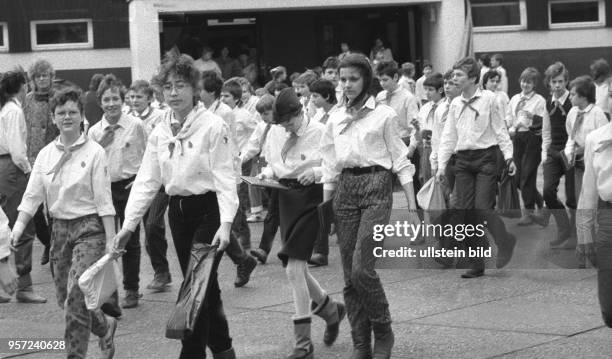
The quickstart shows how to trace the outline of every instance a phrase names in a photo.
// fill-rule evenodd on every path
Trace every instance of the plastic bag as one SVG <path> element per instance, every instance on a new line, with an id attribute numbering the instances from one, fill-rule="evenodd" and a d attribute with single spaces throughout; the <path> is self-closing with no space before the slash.
<path id="1" fill-rule="evenodd" d="M 521 217 L 520 201 L 516 183 L 515 177 L 509 175 L 507 169 L 502 172 L 502 174 L 499 185 L 499 195 L 497 207 L 499 215 L 508 218 L 517 218 Z"/>
<path id="2" fill-rule="evenodd" d="M 202 309 L 205 305 L 205 302 L 211 275 L 214 267 L 217 247 L 202 243 L 194 243 L 191 250 L 191 257 L 185 278 L 181 286 L 176 305 L 167 323 L 165 337 L 172 339 L 179 339 L 184 340 L 188 338 L 192 335 L 198 317 Z"/>
<path id="3" fill-rule="evenodd" d="M 436 177 L 432 177 L 425 183 L 417 195 L 417 201 L 419 205 L 424 211 L 424 222 L 428 224 L 438 224 L 441 220 L 442 215 L 446 210 L 446 203 L 443 185 L 439 183 Z"/>
<path id="4" fill-rule="evenodd" d="M 84 295 L 86 306 L 88 310 L 92 310 L 99 309 L 110 297 L 118 288 L 116 272 L 116 264 L 111 253 L 107 253 L 84 272 L 78 280 L 78 284 Z"/>

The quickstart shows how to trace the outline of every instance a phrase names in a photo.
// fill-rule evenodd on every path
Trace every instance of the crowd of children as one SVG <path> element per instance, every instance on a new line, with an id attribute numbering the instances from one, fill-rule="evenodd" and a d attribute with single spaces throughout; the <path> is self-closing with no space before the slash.
<path id="1" fill-rule="evenodd" d="M 165 234 L 166 212 L 183 276 L 187 270 L 193 242 L 213 243 L 226 252 L 237 268 L 235 287 L 245 286 L 258 263 L 266 264 L 276 233 L 280 228 L 281 248 L 278 254 L 293 290 L 295 346 L 288 358 L 312 358 L 311 317 L 315 313 L 326 321 L 324 343 L 331 346 L 339 334 L 339 323 L 347 316 L 354 347 L 351 358 L 389 358 L 395 341 L 386 294 L 374 267 L 372 226 L 390 221 L 393 193 L 399 182 L 411 210 L 418 209 L 415 195 L 430 178 L 446 188 L 448 210 L 442 219 L 452 224 L 485 222 L 497 249 L 497 268 L 505 267 L 512 259 L 516 238 L 495 211 L 501 172 L 515 177 L 523 208 L 518 225 L 547 225 L 553 216 L 558 234 L 550 243 L 551 248 L 575 249 L 583 263 L 586 257 L 598 266 L 601 308 L 607 325 L 612 326 L 610 211 L 601 210 L 612 208 L 612 183 L 610 179 L 612 88 L 609 64 L 602 58 L 593 62 L 590 76 L 571 77 L 561 62 L 551 63 L 542 76 L 549 93 L 535 93 L 542 74 L 530 66 L 517 77 L 521 92 L 508 97 L 508 77 L 501 54 L 461 59 L 443 73 L 424 61 L 421 77 L 414 81 L 415 67 L 412 63 L 397 64 L 381 42 L 371 58 L 346 50 L 338 57 L 328 57 L 319 68 L 288 76 L 284 66 L 270 70 L 271 81 L 256 91 L 246 77 L 221 78 L 227 71 L 207 56 L 195 61 L 187 55 L 168 53 L 152 82 L 136 79 L 128 89 L 113 75 L 94 75 L 87 94 L 67 83 L 54 86 L 54 69 L 48 61 L 38 60 L 29 71 L 33 90 L 26 96 L 28 80 L 22 69 L 1 74 L 0 91 L 0 285 L 22 303 L 44 303 L 46 299 L 34 293 L 30 276 L 33 238 L 38 237 L 45 247 L 41 264 L 52 263 L 58 302 L 66 312 L 66 338 L 69 358 L 85 358 L 90 331 L 99 337 L 103 358 L 113 358 L 113 338 L 122 309 L 137 307 L 142 296 L 139 281 L 141 251 L 139 226 L 143 225 L 146 249 L 156 275 L 146 287 L 154 292 L 165 291 L 171 282 Z M 180 358 L 204 357 L 207 345 L 216 358 L 235 358 L 216 274 L 216 260 L 206 305 L 191 339 L 183 340 Z M 100 310 L 87 311 L 77 282 L 79 275 L 106 252 L 121 256 L 125 294 L 120 307 L 116 293 Z M 331 199 L 345 282 L 343 303 L 333 301 L 309 271 L 308 265 L 328 265 L 329 235 L 321 233 L 317 206 Z M 253 187 L 239 179 L 243 175 L 277 180 L 285 189 Z M 485 271 L 484 258 L 472 258 L 463 278 L 481 277 Z M 263 221 L 263 233 L 258 247 L 252 247 L 249 223 Z M 469 249 L 487 246 L 486 239 L 474 237 L 464 241 Z M 565 204 L 556 196 L 561 177 L 565 177 Z M 540 191 L 536 177 L 542 164 L 544 184 Z M 422 223 L 416 212 L 410 210 L 408 221 Z M 452 241 L 441 238 L 437 246 L 453 246 Z M 449 268 L 453 261 L 441 258 L 436 261 Z M 7 263 L 13 251 L 16 273 Z M 11 298 L 0 296 L 0 304 Z"/>

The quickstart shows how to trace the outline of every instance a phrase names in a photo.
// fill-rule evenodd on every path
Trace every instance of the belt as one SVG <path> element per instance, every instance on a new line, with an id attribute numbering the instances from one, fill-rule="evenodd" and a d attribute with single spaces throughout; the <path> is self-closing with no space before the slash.
<path id="1" fill-rule="evenodd" d="M 0 154 L 0 158 L 7 158 L 11 157 L 10 153 L 6 153 L 4 154 Z"/>
<path id="2" fill-rule="evenodd" d="M 384 171 L 388 170 L 382 166 L 378 165 L 374 165 L 376 166 L 363 167 L 359 167 L 345 168 L 341 171 L 344 173 L 345 172 L 354 175 L 372 174 L 376 172 Z"/>
<path id="3" fill-rule="evenodd" d="M 282 178 L 284 179 L 279 179 L 278 182 L 282 185 L 290 188 L 291 189 L 297 189 L 307 187 L 307 186 L 302 185 L 298 180 L 293 178 L 290 179 L 286 178 Z"/>
<path id="4" fill-rule="evenodd" d="M 483 149 L 463 150 L 457 151 L 457 154 L 479 154 L 487 152 L 493 150 L 498 145 L 494 145 L 487 148 Z"/>
<path id="5" fill-rule="evenodd" d="M 134 181 L 136 176 L 132 176 L 132 177 L 113 182 L 111 184 L 112 187 L 121 187 L 123 188 Z"/>

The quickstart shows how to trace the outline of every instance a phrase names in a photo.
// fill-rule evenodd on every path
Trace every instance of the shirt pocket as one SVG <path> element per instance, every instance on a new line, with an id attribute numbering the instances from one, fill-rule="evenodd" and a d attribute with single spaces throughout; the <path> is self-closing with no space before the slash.
<path id="1" fill-rule="evenodd" d="M 384 136 L 383 135 L 383 128 L 384 124 L 381 124 L 381 126 L 377 126 L 373 128 L 360 128 L 359 135 L 360 146 L 359 146 L 362 156 L 370 158 L 380 158 L 381 156 L 385 156 L 387 148 Z M 394 128 L 398 128 L 395 125 Z"/>
<path id="2" fill-rule="evenodd" d="M 122 161 L 121 163 L 127 164 L 133 168 L 137 168 L 141 165 L 142 157 L 143 153 L 139 149 L 136 143 L 126 142 L 121 150 Z"/>

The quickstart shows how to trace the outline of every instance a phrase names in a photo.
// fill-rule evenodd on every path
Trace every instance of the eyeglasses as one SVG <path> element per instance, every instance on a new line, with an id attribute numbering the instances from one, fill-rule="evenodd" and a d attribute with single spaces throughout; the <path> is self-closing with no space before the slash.
<path id="1" fill-rule="evenodd" d="M 187 87 L 191 87 L 191 86 L 183 82 L 178 82 L 173 84 L 171 83 L 167 83 L 162 86 L 163 90 L 168 92 L 172 92 L 172 90 L 174 90 L 178 92 L 185 90 Z"/>

